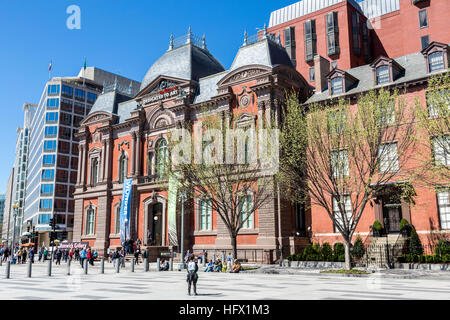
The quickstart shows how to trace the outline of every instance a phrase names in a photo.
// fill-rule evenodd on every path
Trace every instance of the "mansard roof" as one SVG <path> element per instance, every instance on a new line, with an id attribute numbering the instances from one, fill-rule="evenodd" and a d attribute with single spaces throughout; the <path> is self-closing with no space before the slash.
<path id="1" fill-rule="evenodd" d="M 169 50 L 160 57 L 150 68 L 143 79 L 140 90 L 142 91 L 145 88 L 159 76 L 167 76 L 181 79 L 198 81 L 200 77 L 204 77 L 224 71 L 224 69 L 220 62 L 211 55 L 208 50 L 200 48 L 192 43 L 188 43 L 180 47 Z"/>
<path id="2" fill-rule="evenodd" d="M 121 103 L 132 99 L 132 96 L 123 93 L 116 90 L 113 90 L 99 95 L 90 112 L 90 114 L 98 111 L 102 111 L 107 112 L 113 114 L 117 114 L 118 110 L 118 105 Z"/>

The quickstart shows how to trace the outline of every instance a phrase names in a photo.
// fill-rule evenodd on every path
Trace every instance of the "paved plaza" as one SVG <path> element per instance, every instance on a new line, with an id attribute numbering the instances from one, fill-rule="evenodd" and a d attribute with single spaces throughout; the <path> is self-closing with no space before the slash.
<path id="1" fill-rule="evenodd" d="M 0 268 L 0 299 L 57 299 L 70 300 L 79 299 L 98 300 L 102 299 L 153 300 L 201 300 L 205 299 L 224 300 L 303 299 L 309 300 L 334 299 L 450 299 L 450 280 L 446 275 L 428 278 L 418 277 L 411 279 L 404 279 L 380 273 L 375 273 L 367 277 L 345 277 L 327 274 L 321 274 L 317 271 L 301 272 L 294 274 L 268 274 L 244 272 L 237 274 L 199 272 L 198 296 L 187 296 L 186 271 L 156 272 L 154 263 L 150 272 L 144 272 L 142 263 L 136 267 L 134 273 L 130 272 L 129 264 L 117 274 L 111 264 L 105 262 L 105 274 L 99 274 L 99 263 L 89 269 L 86 276 L 78 263 L 72 264 L 71 275 L 67 276 L 65 263 L 52 267 L 52 277 L 48 277 L 46 264 L 34 263 L 32 278 L 27 278 L 26 265 L 11 265 L 11 279 L 5 279 L 5 263 Z"/>

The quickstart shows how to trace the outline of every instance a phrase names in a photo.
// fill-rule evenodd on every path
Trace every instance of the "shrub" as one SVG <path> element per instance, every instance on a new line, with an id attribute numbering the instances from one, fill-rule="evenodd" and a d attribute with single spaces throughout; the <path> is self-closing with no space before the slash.
<path id="1" fill-rule="evenodd" d="M 442 239 L 441 238 L 435 248 L 435 254 L 438 255 L 443 255 L 450 254 L 450 241 L 449 241 Z"/>
<path id="2" fill-rule="evenodd" d="M 352 255 L 359 259 L 363 257 L 365 252 L 364 243 L 363 245 L 362 239 L 358 236 L 353 246 Z"/>
<path id="3" fill-rule="evenodd" d="M 333 258 L 333 254 L 332 249 L 329 243 L 328 242 L 324 242 L 321 249 L 321 255 L 325 261 L 331 261 Z"/>
<path id="4" fill-rule="evenodd" d="M 343 243 L 335 243 L 334 248 L 333 260 L 336 261 L 346 261 L 345 260 L 345 248 Z M 344 259 L 342 260 L 341 255 L 342 257 L 343 255 Z"/>
<path id="5" fill-rule="evenodd" d="M 411 263 L 414 262 L 414 257 L 410 254 L 404 254 L 405 258 L 405 260 L 407 263 Z"/>
<path id="6" fill-rule="evenodd" d="M 294 256 L 291 254 L 289 255 L 285 258 L 289 261 L 293 261 L 294 260 Z"/>
<path id="7" fill-rule="evenodd" d="M 400 222 L 400 230 L 408 230 L 410 226 L 409 221 L 404 218 L 402 218 Z"/>
<path id="8" fill-rule="evenodd" d="M 297 255 L 296 253 L 294 260 L 297 261 L 302 261 L 303 259 L 303 255 L 302 253 L 298 253 Z"/>
<path id="9" fill-rule="evenodd" d="M 440 263 L 442 261 L 441 256 L 437 255 L 434 255 L 433 258 L 433 262 L 436 263 Z"/>
<path id="10" fill-rule="evenodd" d="M 443 263 L 450 263 L 450 254 L 444 254 L 446 255 L 442 255 L 441 258 Z"/>
<path id="11" fill-rule="evenodd" d="M 380 221 L 379 220 L 375 220 L 373 224 L 373 229 L 379 231 L 383 230 L 382 229 L 382 225 Z"/>
<path id="12" fill-rule="evenodd" d="M 409 241 L 409 253 L 415 255 L 422 255 L 423 253 L 423 248 L 419 237 L 415 229 L 413 228 L 411 231 L 411 235 Z"/>
<path id="13" fill-rule="evenodd" d="M 428 263 L 433 263 L 434 261 L 434 256 L 432 255 L 426 255 L 425 258 L 425 262 Z"/>

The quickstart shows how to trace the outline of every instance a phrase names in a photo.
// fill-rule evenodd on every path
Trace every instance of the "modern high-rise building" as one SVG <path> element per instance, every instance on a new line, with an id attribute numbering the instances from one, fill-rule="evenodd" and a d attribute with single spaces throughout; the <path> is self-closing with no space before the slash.
<path id="1" fill-rule="evenodd" d="M 22 225 L 31 221 L 32 225 L 39 234 L 38 244 L 49 243 L 48 231 L 50 231 L 49 222 L 52 216 L 56 221 L 59 240 L 70 239 L 73 225 L 74 202 L 73 197 L 74 187 L 77 178 L 78 156 L 78 144 L 74 135 L 78 130 L 78 126 L 91 109 L 98 96 L 105 87 L 116 87 L 134 94 L 140 88 L 140 83 L 93 67 L 82 69 L 76 77 L 54 77 L 46 84 L 35 114 L 30 126 L 30 139 L 24 215 Z"/>
<path id="2" fill-rule="evenodd" d="M 6 195 L 4 194 L 0 194 L 0 236 L 1 236 L 3 221 L 5 207 L 6 199 Z"/>
<path id="3" fill-rule="evenodd" d="M 2 221 L 2 235 L 1 233 L 2 244 L 8 244 L 9 237 L 10 233 L 10 219 L 11 215 L 10 214 L 13 195 L 12 197 L 13 184 L 14 172 L 14 168 L 12 168 L 8 181 L 7 186 L 5 198 L 5 204 L 4 213 Z"/>
<path id="4" fill-rule="evenodd" d="M 28 158 L 29 153 L 30 131 L 30 125 L 35 114 L 37 105 L 29 103 L 25 103 L 23 106 L 24 116 L 24 120 L 23 127 L 19 127 L 17 130 L 17 136 L 15 157 L 14 166 L 14 174 L 12 184 L 11 203 L 20 205 L 15 211 L 10 209 L 9 215 L 17 214 L 16 218 L 15 231 L 16 240 L 19 239 L 22 232 L 23 217 L 27 178 Z M 13 232 L 12 228 L 14 224 L 14 216 L 9 217 L 9 233 L 12 234 Z"/>

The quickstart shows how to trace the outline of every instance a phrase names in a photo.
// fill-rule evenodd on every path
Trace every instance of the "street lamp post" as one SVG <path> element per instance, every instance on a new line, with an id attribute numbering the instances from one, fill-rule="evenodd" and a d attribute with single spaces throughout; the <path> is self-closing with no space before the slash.
<path id="1" fill-rule="evenodd" d="M 15 253 L 15 240 L 16 222 L 18 212 L 17 211 L 20 206 L 19 203 L 16 203 L 12 205 L 12 207 L 14 210 L 14 220 L 13 229 L 12 246 L 11 244 L 12 249 L 11 256 L 13 257 Z"/>
<path id="2" fill-rule="evenodd" d="M 183 269 L 185 268 L 184 255 L 184 203 L 187 197 L 185 192 L 181 192 L 183 193 L 180 193 L 181 205 L 181 238 L 180 255 L 182 263 L 182 267 Z"/>

